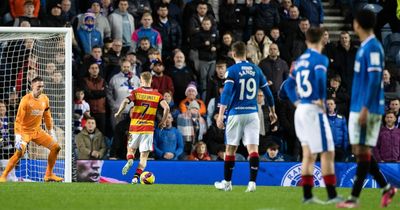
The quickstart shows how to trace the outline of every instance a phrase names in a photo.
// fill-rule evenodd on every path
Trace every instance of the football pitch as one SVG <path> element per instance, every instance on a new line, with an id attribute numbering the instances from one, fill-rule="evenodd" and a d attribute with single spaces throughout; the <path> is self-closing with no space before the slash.
<path id="1" fill-rule="evenodd" d="M 258 186 L 256 192 L 252 193 L 245 193 L 245 186 L 234 186 L 233 191 L 229 192 L 218 191 L 211 185 L 164 185 L 160 184 L 150 185 L 76 183 L 0 183 L 0 210 L 23 210 L 27 209 L 42 210 L 62 210 L 66 209 L 77 210 L 113 210 L 142 209 L 201 210 L 230 210 L 234 209 L 243 210 L 271 210 L 336 209 L 334 205 L 305 205 L 301 203 L 302 191 L 301 187 L 270 187 Z M 361 200 L 361 205 L 360 209 L 378 209 L 380 200 L 380 189 L 364 189 Z M 391 206 L 386 209 L 400 209 L 400 198 L 397 194 Z M 326 198 L 325 188 L 315 188 L 314 191 L 317 196 L 322 199 Z M 349 195 L 351 189 L 347 188 L 340 188 L 339 193 L 345 196 Z"/>

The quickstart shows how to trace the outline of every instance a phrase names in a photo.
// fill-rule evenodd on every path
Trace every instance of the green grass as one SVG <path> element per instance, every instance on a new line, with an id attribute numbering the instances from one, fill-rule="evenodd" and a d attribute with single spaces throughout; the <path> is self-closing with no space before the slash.
<path id="1" fill-rule="evenodd" d="M 163 185 L 159 184 L 153 185 L 96 184 L 82 183 L 0 183 L 0 210 L 23 210 L 27 209 L 44 210 L 60 210 L 64 209 L 79 210 L 104 210 L 163 209 L 206 210 L 210 209 L 223 210 L 241 209 L 264 210 L 290 210 L 313 209 L 319 210 L 330 209 L 337 209 L 332 205 L 325 206 L 317 205 L 301 205 L 302 189 L 297 187 L 264 187 L 258 186 L 256 192 L 252 193 L 244 193 L 245 186 L 234 186 L 233 192 L 224 192 L 215 190 L 213 186 L 209 185 Z M 376 189 L 365 189 L 362 194 L 361 203 L 361 209 L 378 209 L 380 200 L 380 190 Z M 395 197 L 393 202 L 388 209 L 400 209 L 400 197 Z M 315 194 L 321 198 L 326 198 L 326 194 L 324 188 L 314 189 Z M 350 189 L 339 189 L 339 193 L 348 196 Z"/>

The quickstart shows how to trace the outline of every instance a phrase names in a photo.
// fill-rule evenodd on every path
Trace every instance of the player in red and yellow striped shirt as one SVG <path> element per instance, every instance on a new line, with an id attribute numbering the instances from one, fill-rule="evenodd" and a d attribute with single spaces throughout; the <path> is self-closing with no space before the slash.
<path id="1" fill-rule="evenodd" d="M 44 88 L 43 78 L 37 77 L 32 80 L 32 92 L 25 95 L 21 100 L 18 110 L 15 123 L 15 139 L 16 151 L 9 161 L 3 173 L 0 178 L 0 182 L 5 182 L 8 174 L 15 166 L 21 157 L 23 156 L 30 141 L 32 141 L 49 149 L 50 153 L 48 157 L 48 163 L 45 176 L 44 177 L 44 181 L 56 181 L 58 182 L 63 181 L 63 178 L 57 176 L 52 172 L 59 152 L 61 148 L 54 137 L 55 135 L 53 128 L 53 121 L 51 116 L 48 97 L 42 93 Z M 41 127 L 43 118 L 47 129 L 49 133 L 45 132 Z"/>
<path id="2" fill-rule="evenodd" d="M 164 110 L 162 119 L 160 123 L 160 127 L 164 125 L 169 112 L 169 106 L 167 102 L 163 100 L 162 95 L 156 90 L 151 88 L 152 76 L 150 72 L 145 72 L 140 75 L 140 78 L 142 87 L 132 91 L 130 95 L 122 102 L 118 111 L 114 116 L 118 118 L 121 113 L 130 102 L 134 102 L 134 106 L 131 111 L 131 121 L 129 129 L 129 139 L 127 149 L 127 159 L 128 161 L 122 170 L 123 175 L 127 174 L 132 165 L 136 150 L 139 148 L 140 154 L 140 161 L 133 179 L 132 178 L 132 183 L 138 183 L 140 175 L 146 167 L 148 155 L 153 149 L 153 137 L 156 114 L 159 103 Z"/>

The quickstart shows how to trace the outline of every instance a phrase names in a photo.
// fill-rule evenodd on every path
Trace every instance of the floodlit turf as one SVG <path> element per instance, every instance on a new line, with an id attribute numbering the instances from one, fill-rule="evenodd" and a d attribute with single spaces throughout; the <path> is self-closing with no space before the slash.
<path id="1" fill-rule="evenodd" d="M 123 210 L 150 209 L 169 209 L 173 210 L 177 209 L 194 210 L 198 209 L 205 210 L 212 209 L 221 210 L 225 209 L 230 210 L 234 209 L 273 210 L 332 209 L 337 209 L 332 205 L 325 206 L 317 205 L 305 205 L 301 204 L 301 188 L 287 187 L 257 187 L 257 191 L 253 193 L 244 193 L 245 186 L 234 186 L 233 192 L 224 192 L 215 190 L 213 186 L 209 185 L 160 185 L 162 184 L 148 185 L 108 184 L 64 183 L 0 183 L 0 210 L 23 210 L 27 209 L 44 210 L 62 210 L 66 209 L 77 210 L 110 210 L 114 209 Z M 362 194 L 361 205 L 361 209 L 378 209 L 380 200 L 380 190 L 376 189 L 365 189 Z M 400 196 L 396 195 L 392 204 L 388 209 L 400 209 Z M 316 195 L 322 198 L 326 198 L 326 194 L 323 188 L 314 189 Z M 350 189 L 339 189 L 340 194 L 348 196 Z"/>

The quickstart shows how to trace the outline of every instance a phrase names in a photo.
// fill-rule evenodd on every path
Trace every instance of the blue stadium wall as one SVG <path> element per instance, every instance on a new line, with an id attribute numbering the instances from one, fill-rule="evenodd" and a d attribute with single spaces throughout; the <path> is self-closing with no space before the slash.
<path id="1" fill-rule="evenodd" d="M 154 173 L 156 177 L 156 183 L 163 184 L 195 184 L 212 185 L 215 181 L 223 179 L 223 162 L 208 161 L 204 162 L 190 161 L 149 161 L 146 170 Z M 297 162 L 261 162 L 257 182 L 258 185 L 273 186 L 299 186 L 301 165 Z M 124 176 L 120 173 L 126 161 L 113 161 L 105 160 L 102 167 L 101 176 L 106 180 L 112 180 L 126 182 L 130 182 L 134 174 L 138 161 L 135 161 L 134 165 L 128 174 Z M 343 187 L 351 187 L 356 167 L 356 163 L 336 163 L 335 166 L 338 186 Z M 387 180 L 397 186 L 400 186 L 400 163 L 381 163 L 380 166 Z M 249 167 L 248 162 L 236 162 L 233 177 L 233 184 L 238 185 L 247 185 L 249 174 Z M 314 171 L 315 183 L 316 186 L 324 186 L 319 163 Z M 364 187 L 371 188 L 379 187 L 375 181 L 369 176 L 365 182 Z M 20 166 L 28 165 L 22 161 Z"/>

